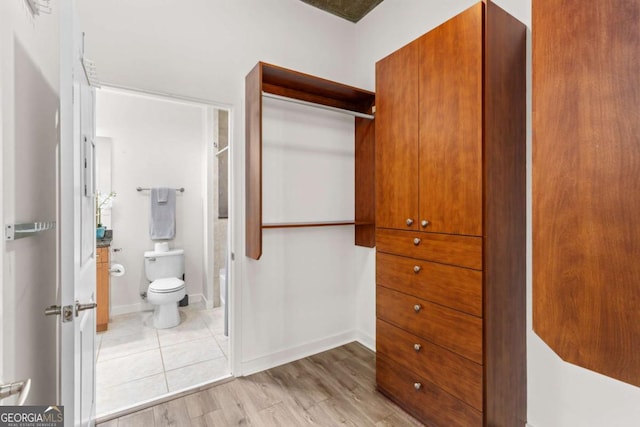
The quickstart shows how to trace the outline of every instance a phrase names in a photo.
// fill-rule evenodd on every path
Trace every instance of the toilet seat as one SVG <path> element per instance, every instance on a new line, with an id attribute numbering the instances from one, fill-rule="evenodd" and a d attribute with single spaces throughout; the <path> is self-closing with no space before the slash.
<path id="1" fill-rule="evenodd" d="M 149 291 L 157 293 L 171 293 L 176 292 L 182 290 L 185 286 L 183 280 L 176 278 L 164 278 L 153 281 L 149 286 Z"/>

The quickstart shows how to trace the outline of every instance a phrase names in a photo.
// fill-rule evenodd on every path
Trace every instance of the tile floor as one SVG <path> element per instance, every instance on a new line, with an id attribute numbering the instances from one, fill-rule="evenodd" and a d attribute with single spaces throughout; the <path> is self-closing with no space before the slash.
<path id="1" fill-rule="evenodd" d="M 224 377 L 229 375 L 228 354 L 228 338 L 224 334 L 224 308 L 204 309 L 200 304 L 194 304 L 180 309 L 182 320 L 181 325 L 170 329 L 158 330 L 147 325 L 151 315 L 150 311 L 117 316 L 111 319 L 108 330 L 97 334 L 96 395 L 96 416 L 100 417 L 160 396 Z"/>

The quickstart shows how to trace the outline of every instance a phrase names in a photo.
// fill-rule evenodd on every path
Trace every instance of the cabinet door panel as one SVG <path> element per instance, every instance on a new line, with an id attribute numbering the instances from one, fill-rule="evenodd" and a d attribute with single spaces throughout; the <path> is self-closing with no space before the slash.
<path id="1" fill-rule="evenodd" d="M 376 63 L 376 225 L 383 228 L 418 229 L 418 199 L 417 195 L 418 177 L 418 89 L 417 73 L 418 65 L 418 44 L 414 42 Z M 407 224 L 408 219 L 412 220 L 412 224 Z"/>
<path id="2" fill-rule="evenodd" d="M 639 1 L 595 2 L 588 7 L 576 0 L 558 2 L 538 0 L 534 2 L 533 21 L 533 329 L 563 360 L 634 385 L 640 386 L 640 269 L 640 228 L 637 221 L 640 208 L 640 58 L 637 53 L 640 42 Z"/>
<path id="3" fill-rule="evenodd" d="M 419 188 L 420 220 L 428 220 L 429 224 L 425 231 L 472 235 L 482 235 L 482 44 L 483 36 L 482 25 L 483 9 L 480 3 L 426 34 L 420 40 L 419 92 L 420 96 L 420 121 Z"/>

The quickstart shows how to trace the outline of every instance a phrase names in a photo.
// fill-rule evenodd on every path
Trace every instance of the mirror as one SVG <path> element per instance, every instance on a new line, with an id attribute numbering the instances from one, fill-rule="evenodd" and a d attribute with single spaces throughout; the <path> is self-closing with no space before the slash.
<path id="1" fill-rule="evenodd" d="M 112 139 L 107 137 L 97 137 L 95 146 L 96 168 L 96 207 L 100 209 L 96 209 L 96 224 L 100 224 L 108 229 L 111 229 L 111 209 L 113 201 L 113 197 L 109 197 L 112 193 Z"/>

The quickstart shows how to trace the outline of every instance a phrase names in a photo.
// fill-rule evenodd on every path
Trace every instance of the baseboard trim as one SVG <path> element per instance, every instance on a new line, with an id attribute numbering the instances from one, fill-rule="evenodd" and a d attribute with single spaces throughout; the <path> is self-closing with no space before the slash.
<path id="1" fill-rule="evenodd" d="M 357 335 L 356 331 L 346 331 L 346 332 L 318 340 L 260 357 L 241 363 L 241 372 L 233 375 L 240 376 L 246 376 L 269 369 L 288 363 L 341 346 L 357 340 Z"/>
<path id="2" fill-rule="evenodd" d="M 153 305 L 150 304 L 142 300 L 141 302 L 134 304 L 116 306 L 112 306 L 110 312 L 110 317 L 139 312 L 153 310 Z M 203 294 L 189 294 L 189 304 L 198 303 L 202 301 L 206 304 L 208 309 L 208 302 Z"/>
<path id="3" fill-rule="evenodd" d="M 375 338 L 371 336 L 368 334 L 363 333 L 360 331 L 356 331 L 356 341 L 357 341 L 361 344 L 369 349 L 374 352 L 376 352 L 376 343 Z"/>
<path id="4" fill-rule="evenodd" d="M 145 302 L 138 302 L 140 303 L 126 305 L 116 306 L 112 306 L 110 312 L 110 317 L 139 312 L 151 310 L 154 309 L 152 305 Z"/>

